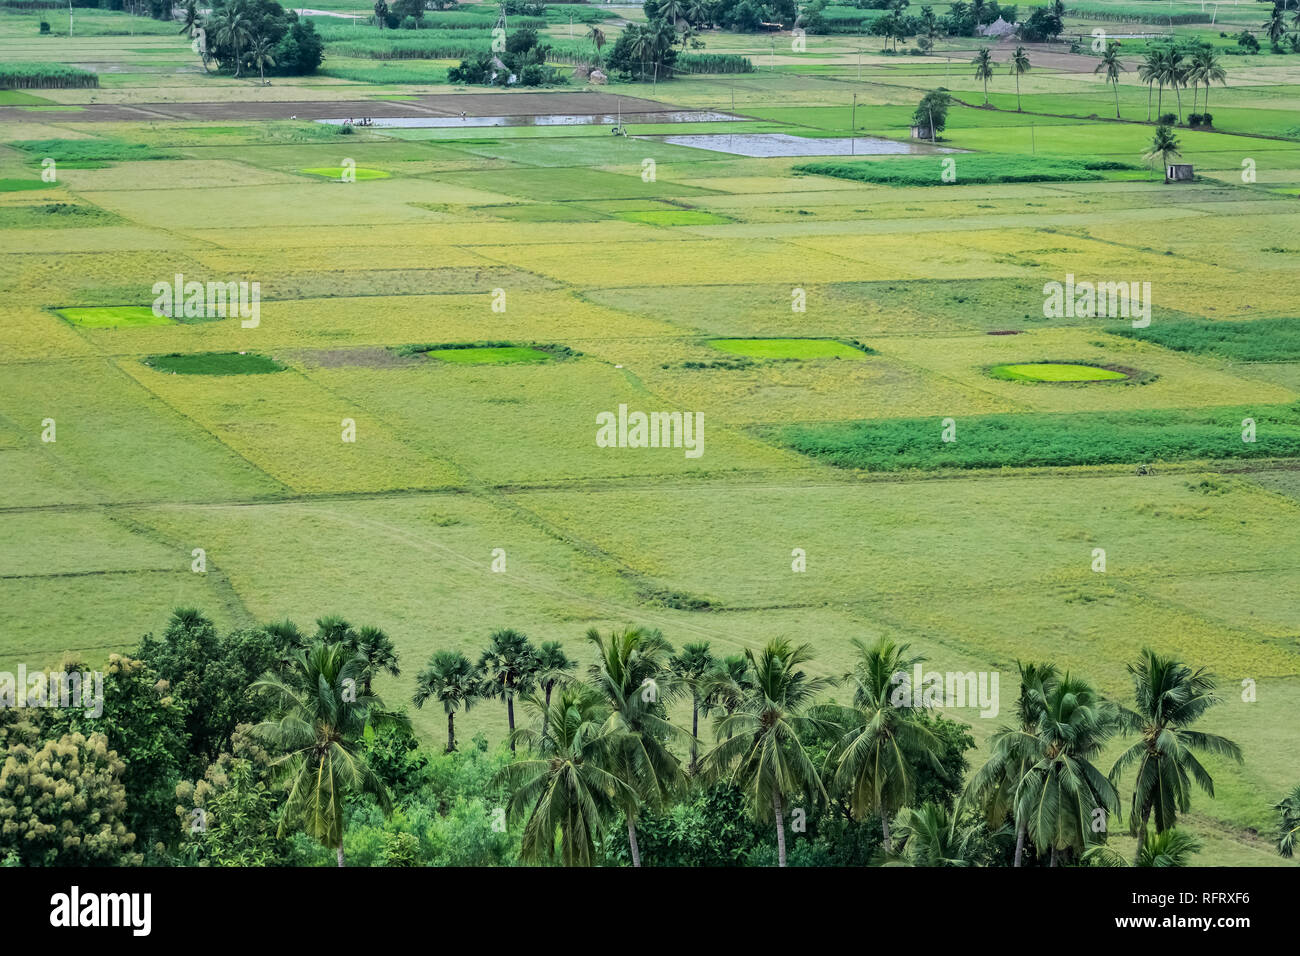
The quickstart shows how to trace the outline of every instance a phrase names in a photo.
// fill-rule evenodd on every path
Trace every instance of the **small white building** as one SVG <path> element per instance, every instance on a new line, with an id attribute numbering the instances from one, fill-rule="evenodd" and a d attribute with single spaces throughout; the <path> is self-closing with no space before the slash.
<path id="1" fill-rule="evenodd" d="M 1168 164 L 1166 170 L 1166 183 L 1187 182 L 1192 182 L 1194 178 L 1193 164 Z"/>

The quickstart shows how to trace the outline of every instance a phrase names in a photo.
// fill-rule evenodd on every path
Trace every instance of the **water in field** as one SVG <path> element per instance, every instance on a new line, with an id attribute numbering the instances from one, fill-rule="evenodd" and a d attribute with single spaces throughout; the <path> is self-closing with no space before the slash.
<path id="1" fill-rule="evenodd" d="M 722 133 L 718 134 L 690 134 L 649 137 L 666 143 L 749 157 L 803 157 L 867 155 L 911 155 L 955 152 L 959 151 L 922 142 L 906 142 L 874 137 L 840 138 L 810 138 L 778 133 Z"/>
<path id="2" fill-rule="evenodd" d="M 559 126 L 616 125 L 621 117 L 616 113 L 594 114 L 551 114 L 500 116 L 426 116 L 387 118 L 374 118 L 369 126 L 373 128 L 456 128 L 537 126 Z M 640 112 L 623 112 L 621 118 L 624 124 L 653 124 L 734 121 L 739 121 L 744 118 L 721 112 L 696 110 L 690 111 Z M 343 125 L 345 119 L 324 119 L 319 122 L 333 125 Z"/>

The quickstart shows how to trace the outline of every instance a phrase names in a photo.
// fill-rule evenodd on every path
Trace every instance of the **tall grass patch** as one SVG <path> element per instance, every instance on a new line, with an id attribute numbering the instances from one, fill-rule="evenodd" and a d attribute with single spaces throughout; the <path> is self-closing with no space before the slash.
<path id="1" fill-rule="evenodd" d="M 1145 328 L 1122 328 L 1113 330 L 1112 334 L 1154 343 L 1175 351 L 1212 355 L 1236 361 L 1253 362 L 1284 362 L 1300 359 L 1300 318 L 1268 318 L 1234 322 L 1218 321 L 1193 321 L 1174 323 L 1154 324 Z"/>

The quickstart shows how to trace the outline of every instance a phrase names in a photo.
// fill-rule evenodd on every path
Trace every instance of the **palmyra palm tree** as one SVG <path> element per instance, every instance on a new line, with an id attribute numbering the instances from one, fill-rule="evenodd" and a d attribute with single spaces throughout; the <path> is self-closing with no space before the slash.
<path id="1" fill-rule="evenodd" d="M 901 703 L 895 698 L 900 690 L 900 675 L 905 675 L 924 658 L 908 655 L 909 646 L 883 636 L 869 646 L 855 637 L 852 642 L 859 654 L 853 669 L 843 680 L 853 688 L 852 708 L 821 707 L 818 712 L 844 727 L 844 734 L 828 756 L 828 764 L 834 766 L 833 786 L 849 793 L 849 808 L 859 821 L 871 813 L 880 814 L 884 852 L 892 851 L 890 818 L 914 799 L 918 764 L 924 763 L 941 776 L 945 774 L 935 755 L 940 745 L 931 731 L 918 720 L 918 711 L 909 700 Z"/>
<path id="2" fill-rule="evenodd" d="M 1169 829 L 1162 832 L 1146 831 L 1139 845 L 1136 857 L 1132 864 L 1112 847 L 1102 844 L 1093 845 L 1083 853 L 1083 860 L 1093 866 L 1114 867 L 1162 867 L 1175 868 L 1188 866 L 1191 858 L 1203 848 L 1201 842 L 1191 834 L 1177 829 Z"/>
<path id="3" fill-rule="evenodd" d="M 1180 144 L 1170 127 L 1165 125 L 1158 125 L 1152 141 L 1143 157 L 1148 164 L 1153 168 L 1157 158 L 1161 160 L 1163 166 L 1167 167 L 1170 158 L 1180 156 L 1179 149 Z"/>
<path id="4" fill-rule="evenodd" d="M 832 684 L 828 679 L 809 677 L 801 666 L 810 660 L 809 644 L 794 646 L 780 637 L 769 642 L 756 658 L 751 650 L 745 653 L 753 675 L 753 686 L 744 694 L 733 713 L 721 715 L 715 721 L 716 746 L 705 756 L 704 765 L 707 776 L 722 778 L 743 790 L 752 811 L 760 821 L 775 821 L 779 866 L 787 866 L 784 814 L 788 801 L 801 794 L 812 804 L 827 795 L 813 760 L 800 738 L 808 732 L 828 730 L 829 725 L 809 713 L 818 693 Z"/>
<path id="5" fill-rule="evenodd" d="M 588 684 L 600 695 L 610 715 L 602 732 L 617 742 L 605 767 L 624 784 L 619 802 L 626 818 L 630 853 L 634 868 L 641 865 L 636 828 L 637 815 L 644 806 L 659 807 L 682 788 L 683 778 L 680 762 L 667 745 L 672 741 L 681 741 L 688 736 L 668 721 L 666 705 L 676 693 L 668 663 L 673 648 L 658 631 L 629 628 L 613 631 L 606 639 L 593 627 L 586 635 L 597 651 L 597 660 L 589 666 Z"/>
<path id="6" fill-rule="evenodd" d="M 577 662 L 570 660 L 565 653 L 559 641 L 548 641 L 541 644 L 537 652 L 537 664 L 536 681 L 543 693 L 542 707 L 543 717 L 542 733 L 547 733 L 546 721 L 549 716 L 552 693 L 557 686 L 567 683 L 572 677 L 571 672 L 577 667 Z"/>
<path id="7" fill-rule="evenodd" d="M 268 38 L 264 36 L 258 36 L 253 38 L 250 50 L 252 62 L 258 68 L 262 85 L 266 85 L 265 76 L 265 67 L 270 66 L 274 67 L 276 63 L 274 56 L 275 44 Z"/>
<path id="8" fill-rule="evenodd" d="M 482 696 L 503 699 L 506 704 L 511 751 L 515 752 L 514 732 L 515 728 L 514 699 L 531 691 L 538 669 L 536 650 L 525 635 L 512 629 L 500 629 L 490 635 L 488 648 L 481 655 L 478 666 L 483 679 Z"/>
<path id="9" fill-rule="evenodd" d="M 1016 840 L 1013 867 L 1022 866 L 1028 831 L 1028 818 L 1016 814 L 1016 793 L 1027 772 L 1037 761 L 1042 750 L 1039 732 L 1047 695 L 1060 679 L 1055 665 L 1016 662 L 1019 670 L 1020 690 L 1014 709 L 1017 719 L 1015 727 L 1001 727 L 990 739 L 990 758 L 970 779 L 961 798 L 963 803 L 969 801 L 983 808 L 986 822 L 991 829 L 1001 826 L 1009 816 L 1014 817 Z"/>
<path id="10" fill-rule="evenodd" d="M 984 85 L 984 106 L 989 105 L 988 96 L 988 81 L 993 75 L 993 62 L 988 48 L 980 49 L 971 62 L 976 67 L 974 76 L 978 80 L 982 80 Z"/>
<path id="11" fill-rule="evenodd" d="M 1117 708 L 1124 732 L 1138 735 L 1140 739 L 1116 760 L 1109 777 L 1117 785 L 1124 770 L 1133 766 L 1135 774 L 1129 829 L 1135 835 L 1144 833 L 1152 817 L 1158 834 L 1176 826 L 1178 813 L 1189 811 L 1192 780 L 1213 798 L 1213 779 L 1196 758 L 1196 752 L 1231 758 L 1240 763 L 1243 757 L 1239 745 L 1221 736 L 1190 730 L 1189 726 L 1222 700 L 1214 695 L 1215 679 L 1203 669 L 1193 669 L 1173 658 L 1161 656 L 1145 647 L 1138 662 L 1127 665 L 1135 687 L 1135 709 Z"/>
<path id="12" fill-rule="evenodd" d="M 1026 51 L 1023 46 L 1017 46 L 1011 57 L 1011 71 L 1016 79 L 1017 103 L 1017 111 L 1021 111 L 1020 88 L 1019 80 L 1021 75 L 1032 68 Z"/>
<path id="13" fill-rule="evenodd" d="M 1125 69 L 1119 58 L 1117 42 L 1110 42 L 1101 56 L 1100 63 L 1094 68 L 1094 73 L 1105 71 L 1107 82 L 1113 84 L 1116 104 L 1116 116 L 1120 119 L 1120 107 L 1118 97 L 1118 89 L 1119 73 Z"/>
<path id="14" fill-rule="evenodd" d="M 411 701 L 421 709 L 430 698 L 442 702 L 447 718 L 447 737 L 446 754 L 456 751 L 455 727 L 454 722 L 456 711 L 463 708 L 467 712 L 481 695 L 479 672 L 465 655 L 455 651 L 443 650 L 434 653 L 430 658 L 426 668 L 416 676 L 416 688 Z"/>
<path id="15" fill-rule="evenodd" d="M 269 675 L 253 685 L 254 689 L 269 695 L 282 716 L 253 726 L 252 734 L 277 755 L 271 766 L 290 785 L 279 830 L 281 836 L 289 826 L 300 826 L 307 835 L 336 850 L 337 866 L 344 867 L 343 818 L 345 803 L 362 792 L 372 794 L 386 814 L 392 808 L 387 788 L 366 761 L 361 745 L 366 728 L 409 727 L 405 717 L 384 711 L 378 697 L 355 692 L 364 661 L 349 646 L 319 643 L 295 654 L 290 678 Z"/>
<path id="16" fill-rule="evenodd" d="M 394 677 L 401 675 L 396 648 L 391 638 L 381 629 L 369 626 L 364 626 L 356 632 L 355 650 L 361 655 L 365 662 L 363 673 L 363 689 L 366 694 L 370 694 L 374 676 L 381 672 L 385 672 Z"/>
<path id="17" fill-rule="evenodd" d="M 564 685 L 551 706 L 545 735 L 524 727 L 514 732 L 510 740 L 524 743 L 532 755 L 511 762 L 496 777 L 511 790 L 506 812 L 511 818 L 527 817 L 521 842 L 521 857 L 526 863 L 555 859 L 557 841 L 560 860 L 566 866 L 591 866 L 597 841 L 603 837 L 623 800 L 633 798 L 623 781 L 605 768 L 621 743 L 607 727 L 609 713 L 598 693 L 587 684 L 576 682 Z"/>
<path id="18" fill-rule="evenodd" d="M 681 653 L 673 656 L 669 662 L 670 670 L 679 683 L 688 688 L 692 697 L 691 754 L 689 768 L 692 775 L 698 768 L 699 718 L 702 700 L 706 693 L 706 684 L 718 663 L 711 653 L 709 641 L 684 645 Z"/>
<path id="19" fill-rule="evenodd" d="M 1158 49 L 1148 49 L 1145 54 L 1144 59 L 1138 70 L 1139 79 L 1148 85 L 1148 111 L 1147 122 L 1151 121 L 1151 103 L 1152 87 L 1160 79 L 1162 51 Z"/>
<path id="20" fill-rule="evenodd" d="M 1089 845 L 1105 840 L 1095 838 L 1098 815 L 1119 814 L 1119 797 L 1112 783 L 1092 763 L 1116 728 L 1114 711 L 1086 681 L 1065 674 L 1044 695 L 1036 735 L 1040 751 L 1018 786 L 1015 798 L 1015 817 L 1025 822 L 1028 836 L 1040 853 L 1050 849 L 1050 866 L 1057 866 L 1059 851 L 1083 852 Z"/>
<path id="21" fill-rule="evenodd" d="M 1279 813 L 1279 830 L 1277 844 L 1278 853 L 1285 858 L 1291 858 L 1300 842 L 1300 786 L 1298 786 L 1273 808 Z"/>

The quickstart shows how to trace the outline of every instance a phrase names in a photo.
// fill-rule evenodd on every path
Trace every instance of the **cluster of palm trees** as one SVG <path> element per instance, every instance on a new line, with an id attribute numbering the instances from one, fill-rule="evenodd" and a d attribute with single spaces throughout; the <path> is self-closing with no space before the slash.
<path id="1" fill-rule="evenodd" d="M 1268 18 L 1262 26 L 1264 33 L 1269 37 L 1273 50 L 1280 50 L 1283 37 L 1287 34 L 1285 16 L 1286 0 L 1274 0 L 1274 4 Z M 1294 51 L 1300 51 L 1300 5 L 1292 16 L 1292 32 L 1290 36 L 1290 45 Z"/>
<path id="2" fill-rule="evenodd" d="M 204 38 L 198 50 L 205 72 L 212 57 L 205 38 L 211 37 L 213 42 L 232 51 L 235 70 L 234 75 L 239 77 L 245 62 L 258 69 L 261 83 L 265 85 L 265 68 L 276 66 L 274 42 L 268 37 L 257 33 L 244 0 L 233 0 L 205 15 L 200 13 L 195 0 L 189 0 L 181 15 L 183 25 L 181 33 Z"/>
<path id="3" fill-rule="evenodd" d="M 795 806 L 807 814 L 834 801 L 858 821 L 879 817 L 885 855 L 915 844 L 913 863 L 965 864 L 975 834 L 1015 833 L 1014 865 L 1020 866 L 1031 851 L 1054 866 L 1062 862 L 1114 863 L 1105 843 L 1108 822 L 1124 817 L 1118 789 L 1122 776 L 1132 773 L 1129 832 L 1140 836 L 1138 862 L 1184 860 L 1197 846 L 1191 838 L 1170 834 L 1189 807 L 1193 783 L 1213 796 L 1213 780 L 1196 756 L 1205 753 L 1241 761 L 1239 746 L 1191 727 L 1217 701 L 1212 675 L 1148 650 L 1131 666 L 1135 705 L 1128 708 L 1104 699 L 1089 682 L 1044 663 L 1022 664 L 1015 723 L 993 734 L 990 760 L 972 776 L 954 810 L 932 804 L 914 806 L 921 773 L 945 774 L 938 760 L 941 744 L 919 708 L 897 700 L 898 677 L 923 659 L 891 638 L 854 642 L 854 667 L 837 680 L 809 674 L 810 646 L 773 639 L 760 651 L 714 658 L 707 643 L 686 644 L 679 654 L 655 629 L 627 628 L 586 634 L 595 656 L 584 679 L 556 642 L 536 648 L 518 631 L 495 631 L 477 667 L 456 652 L 438 652 L 417 680 L 416 703 L 441 699 L 449 719 L 448 749 L 454 747 L 453 714 L 485 695 L 505 700 L 511 747 L 525 750 L 501 774 L 511 793 L 507 813 L 523 822 L 522 858 L 589 866 L 616 818 L 624 819 L 632 865 L 641 865 L 636 822 L 645 810 L 663 808 L 694 780 L 728 783 L 742 791 L 755 818 L 774 826 L 779 866 L 787 864 L 786 817 Z M 1094 764 L 1103 747 L 1119 733 L 1135 739 L 1106 775 Z M 536 728 L 515 726 L 514 700 L 525 701 L 540 717 Z M 690 700 L 691 729 L 671 723 L 669 706 Z M 713 744 L 704 749 L 699 728 L 700 715 L 713 718 Z M 843 705 L 820 700 L 835 685 L 849 692 Z M 825 757 L 815 758 L 809 745 L 815 739 L 834 741 Z"/>
<path id="4" fill-rule="evenodd" d="M 994 75 L 994 63 L 988 48 L 981 48 L 971 62 L 975 67 L 975 78 L 984 82 L 984 105 L 989 106 L 988 91 L 988 82 Z M 1020 84 L 1020 76 L 1030 71 L 1031 65 L 1027 52 L 1023 46 L 1017 46 L 1010 58 L 1010 72 L 1014 75 L 1016 83 L 1017 111 L 1021 111 Z"/>
<path id="5" fill-rule="evenodd" d="M 1193 113 L 1197 112 L 1199 86 L 1205 87 L 1205 109 L 1208 109 L 1209 91 L 1213 81 L 1226 86 L 1226 72 L 1220 61 L 1219 54 L 1209 45 L 1199 43 L 1184 48 L 1174 44 L 1165 44 L 1148 49 L 1138 69 L 1138 76 L 1148 87 L 1148 110 L 1147 121 L 1151 121 L 1151 95 L 1153 85 L 1157 91 L 1156 114 L 1162 115 L 1163 90 L 1168 87 L 1174 90 L 1177 97 L 1179 122 L 1182 122 L 1181 89 L 1191 85 L 1194 96 Z"/>

